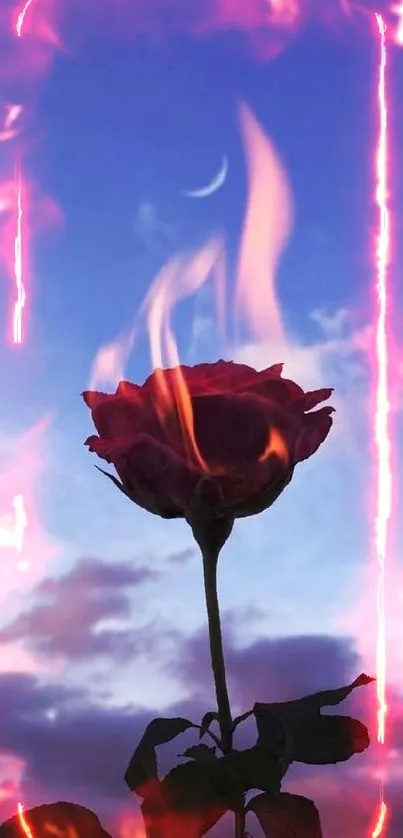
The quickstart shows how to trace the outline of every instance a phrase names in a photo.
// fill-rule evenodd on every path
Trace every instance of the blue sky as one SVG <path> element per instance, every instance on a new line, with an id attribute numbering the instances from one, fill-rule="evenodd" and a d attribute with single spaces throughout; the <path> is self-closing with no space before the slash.
<path id="1" fill-rule="evenodd" d="M 79 393 L 87 386 L 97 350 L 129 327 L 156 272 L 178 250 L 198 247 L 217 230 L 226 233 L 229 261 L 229 305 L 233 291 L 233 272 L 246 198 L 246 169 L 238 122 L 238 101 L 245 101 L 281 154 L 294 196 L 296 222 L 275 281 L 288 340 L 281 347 L 269 339 L 259 345 L 246 335 L 232 349 L 233 357 L 262 367 L 285 360 L 285 372 L 305 386 L 334 386 L 337 412 L 330 437 L 314 459 L 299 466 L 294 480 L 274 508 L 255 519 L 239 522 L 220 562 L 220 593 L 235 681 L 242 685 L 242 649 L 263 643 L 274 668 L 277 694 L 333 685 L 375 664 L 375 576 L 365 594 L 372 548 L 371 400 L 369 393 L 373 310 L 373 249 L 377 219 L 373 199 L 377 46 L 370 28 L 347 26 L 336 34 L 318 25 L 309 26 L 275 61 L 257 62 L 238 34 L 198 40 L 183 34 L 168 41 L 108 39 L 106 28 L 76 34 L 71 17 L 61 35 L 70 50 L 58 53 L 37 88 L 23 93 L 32 110 L 24 167 L 42 193 L 51 196 L 62 212 L 63 223 L 34 240 L 24 346 L 0 349 L 0 377 L 3 395 L 0 428 L 0 463 L 22 475 L 25 461 L 19 435 L 48 415 L 50 425 L 26 446 L 32 461 L 21 482 L 34 485 L 37 529 L 27 533 L 28 574 L 13 573 L 13 551 L 5 553 L 6 590 L 0 636 L 7 652 L 3 675 L 12 732 L 2 746 L 27 766 L 21 789 L 28 803 L 61 791 L 67 768 L 53 784 L 45 744 L 40 771 L 41 746 L 29 730 L 23 744 L 21 709 L 13 707 L 13 696 L 20 691 L 34 707 L 56 708 L 56 717 L 42 725 L 63 743 L 59 712 L 78 730 L 97 701 L 100 730 L 121 730 L 127 712 L 135 733 L 148 708 L 200 706 L 192 689 L 198 640 L 205 623 L 200 564 L 186 524 L 159 520 L 128 503 L 94 468 L 95 461 L 82 442 L 93 429 Z M 205 288 L 174 315 L 182 360 L 212 360 L 224 351 L 216 337 L 211 293 Z M 400 92 L 403 55 L 391 48 L 392 158 L 398 180 L 402 128 Z M 211 198 L 198 201 L 184 198 L 180 191 L 207 183 L 224 152 L 230 167 L 225 186 Z M 394 215 L 393 322 L 399 323 L 398 257 L 402 190 L 398 182 L 392 196 Z M 147 340 L 142 333 L 128 362 L 127 377 L 139 382 L 151 371 Z M 296 659 L 306 648 L 314 661 L 296 682 L 292 679 Z M 114 788 L 104 812 L 113 822 L 119 794 Z M 97 805 L 95 784 L 76 801 Z M 1 284 L 2 310 L 9 306 L 10 279 Z M 372 803 L 370 793 L 356 827 L 361 829 Z M 394 424 L 398 419 L 399 393 L 392 400 Z M 396 646 L 390 658 L 397 667 L 403 654 Z M 191 660 L 186 674 L 180 664 L 181 654 Z M 12 795 L 4 801 L 5 816 L 11 814 Z M 362 776 L 349 782 L 358 795 Z M 242 706 L 242 689 L 234 689 L 235 700 Z M 68 792 L 80 794 L 70 779 Z M 376 802 L 377 785 L 370 787 Z"/>

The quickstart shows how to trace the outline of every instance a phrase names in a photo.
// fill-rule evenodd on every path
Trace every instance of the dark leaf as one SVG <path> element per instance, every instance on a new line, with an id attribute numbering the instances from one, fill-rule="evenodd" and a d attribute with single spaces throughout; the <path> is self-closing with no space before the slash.
<path id="1" fill-rule="evenodd" d="M 55 836 L 59 838 L 70 838 L 74 836 L 78 838 L 111 838 L 109 834 L 104 830 L 97 816 L 90 810 L 80 805 L 64 801 L 50 804 L 46 804 L 24 811 L 23 816 L 34 838 L 51 838 Z M 15 816 L 0 826 L 0 838 L 22 838 L 24 832 L 22 828 L 19 816 Z"/>
<path id="2" fill-rule="evenodd" d="M 197 745 L 189 747 L 183 754 L 179 755 L 180 756 L 186 757 L 200 761 L 210 760 L 216 758 L 216 747 L 210 747 L 202 743 Z"/>
<path id="3" fill-rule="evenodd" d="M 239 725 L 244 721 L 254 714 L 254 710 L 252 709 L 239 716 L 234 718 L 232 724 L 232 730 L 234 731 L 237 727 Z"/>
<path id="4" fill-rule="evenodd" d="M 141 492 L 138 488 L 136 492 L 125 487 L 115 476 L 96 465 L 95 467 L 105 476 L 109 478 L 120 491 L 130 500 L 143 508 L 153 514 L 158 514 L 165 519 L 173 519 L 179 517 L 183 517 L 178 513 L 171 510 L 173 509 L 159 509 L 157 513 L 156 509 L 150 497 L 145 492 Z"/>
<path id="5" fill-rule="evenodd" d="M 168 742 L 191 727 L 197 727 L 187 719 L 179 718 L 156 718 L 148 725 L 144 734 L 131 759 L 128 767 L 124 776 L 125 781 L 131 791 L 134 791 L 141 796 L 146 796 L 148 784 L 153 781 L 158 780 L 155 747 Z"/>
<path id="6" fill-rule="evenodd" d="M 147 838 L 201 838 L 229 809 L 233 808 L 234 802 L 239 803 L 239 797 L 234 790 L 233 782 L 221 760 L 192 761 L 174 768 L 161 783 L 157 794 L 151 793 L 143 802 L 141 808 L 146 828 Z"/>
<path id="7" fill-rule="evenodd" d="M 322 833 L 319 813 L 313 801 L 302 796 L 285 793 L 274 795 L 262 794 L 252 798 L 248 804 L 246 811 L 254 811 L 267 838 L 322 838 Z"/>
<path id="8" fill-rule="evenodd" d="M 259 715 L 263 714 L 267 711 L 283 717 L 289 716 L 293 717 L 298 716 L 304 717 L 315 713 L 319 713 L 322 707 L 329 706 L 335 706 L 345 699 L 355 688 L 365 685 L 377 680 L 362 673 L 348 686 L 332 690 L 322 691 L 291 701 L 266 704 L 257 702 L 254 706 L 253 711 L 255 715 Z"/>
<path id="9" fill-rule="evenodd" d="M 103 475 L 109 478 L 120 491 L 128 497 L 130 497 L 127 493 L 122 483 L 112 474 L 106 471 L 100 467 L 96 465 L 95 468 L 100 471 Z"/>
<path id="10" fill-rule="evenodd" d="M 270 747 L 264 744 L 258 744 L 251 748 L 243 751 L 235 751 L 229 755 L 224 757 L 219 761 L 226 765 L 226 766 L 236 780 L 241 786 L 244 793 L 252 789 L 259 789 L 270 793 L 274 793 L 280 790 L 281 782 L 284 772 L 280 761 L 276 756 L 272 754 Z"/>
<path id="11" fill-rule="evenodd" d="M 208 711 L 203 717 L 202 721 L 201 721 L 199 738 L 201 739 L 208 731 L 213 721 L 218 721 L 218 712 Z"/>
<path id="12" fill-rule="evenodd" d="M 306 728 L 302 727 L 295 733 L 294 746 L 294 760 L 308 764 L 332 764 L 347 760 L 352 756 L 365 750 L 369 745 L 369 736 L 367 728 L 359 721 L 349 716 L 320 716 Z"/>
<path id="13" fill-rule="evenodd" d="M 316 764 L 328 764 L 345 760 L 369 746 L 368 730 L 356 720 L 334 722 L 330 720 L 344 717 L 321 716 L 321 707 L 336 705 L 346 698 L 355 688 L 366 685 L 375 680 L 363 673 L 349 685 L 339 689 L 323 691 L 292 701 L 275 703 L 256 703 L 253 709 L 258 729 L 258 741 L 269 745 L 274 753 L 283 758 L 287 765 L 291 760 Z"/>

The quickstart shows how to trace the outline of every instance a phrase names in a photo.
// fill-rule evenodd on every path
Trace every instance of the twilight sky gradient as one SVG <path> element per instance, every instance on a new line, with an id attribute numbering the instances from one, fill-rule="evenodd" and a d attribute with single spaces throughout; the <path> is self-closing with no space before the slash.
<path id="1" fill-rule="evenodd" d="M 34 0 L 18 50 L 10 35 L 0 39 L 0 101 L 25 104 L 21 137 L 0 146 L 0 177 L 11 178 L 16 153 L 21 153 L 30 183 L 31 211 L 27 213 L 32 237 L 24 345 L 16 348 L 6 343 L 14 290 L 4 264 L 0 292 L 4 340 L 0 346 L 0 516 L 11 513 L 14 494 L 25 494 L 29 520 L 22 557 L 10 548 L 0 548 L 0 822 L 14 814 L 18 799 L 27 807 L 63 798 L 92 807 L 116 837 L 141 838 L 141 833 L 120 830 L 124 818 L 137 811 L 122 780 L 128 760 L 152 713 L 188 715 L 195 720 L 214 705 L 207 651 L 201 566 L 186 524 L 160 520 L 131 505 L 97 471 L 82 442 L 93 429 L 79 393 L 88 386 L 96 352 L 130 327 L 155 274 L 175 252 L 200 247 L 213 233 L 225 233 L 228 258 L 228 309 L 233 300 L 236 257 L 247 198 L 246 168 L 238 121 L 238 101 L 243 100 L 279 151 L 295 199 L 294 226 L 275 281 L 286 339 L 241 334 L 224 348 L 218 337 L 212 289 L 209 283 L 175 310 L 175 330 L 182 360 L 191 363 L 226 356 L 262 367 L 284 360 L 285 374 L 307 387 L 334 386 L 337 412 L 330 438 L 312 460 L 299 466 L 293 482 L 271 511 L 238 524 L 221 557 L 219 579 L 233 711 L 248 709 L 254 702 L 294 698 L 305 692 L 346 684 L 362 670 L 375 673 L 377 570 L 372 552 L 373 532 L 373 257 L 377 217 L 373 199 L 378 45 L 372 24 L 363 16 L 343 18 L 328 0 L 299 33 L 252 28 L 259 6 L 250 0 L 250 18 L 215 0 L 202 37 L 194 35 L 201 7 L 179 0 L 157 14 L 154 3 L 104 2 L 102 15 L 91 0 L 72 2 L 56 20 L 54 3 Z M 377 747 L 367 753 L 333 769 L 292 769 L 284 788 L 316 798 L 327 838 L 367 836 L 378 800 Z M 386 836 L 398 838 L 402 831 L 403 681 L 401 526 L 395 514 L 387 578 L 389 703 L 386 790 L 392 813 Z M 392 422 L 395 444 L 395 510 L 399 502 L 402 384 L 400 271 L 403 193 L 398 152 L 403 143 L 403 52 L 390 46 L 391 166 L 393 224 L 392 313 Z M 230 162 L 227 183 L 215 196 L 199 202 L 183 198 L 180 191 L 207 183 L 225 151 Z M 141 332 L 127 365 L 126 376 L 140 382 L 151 370 L 146 331 Z M 368 687 L 346 703 L 367 722 L 376 740 L 376 688 Z M 163 767 L 186 747 L 181 740 L 163 750 Z M 8 28 L 14 7 L 6 0 L 0 14 Z M 60 33 L 60 49 L 49 43 L 49 23 Z M 1 251 L 3 256 L 7 229 L 0 212 Z"/>

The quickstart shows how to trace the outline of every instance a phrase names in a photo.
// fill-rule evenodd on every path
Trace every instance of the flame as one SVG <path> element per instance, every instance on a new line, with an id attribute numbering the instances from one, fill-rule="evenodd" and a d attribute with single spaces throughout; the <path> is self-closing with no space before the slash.
<path id="1" fill-rule="evenodd" d="M 268 431 L 268 440 L 265 448 L 258 460 L 262 462 L 269 458 L 274 453 L 280 461 L 286 465 L 289 463 L 289 450 L 285 440 L 279 430 L 273 426 Z"/>
<path id="2" fill-rule="evenodd" d="M 18 815 L 19 823 L 24 833 L 27 838 L 35 838 L 25 818 L 23 807 L 19 801 L 18 806 Z"/>
<path id="3" fill-rule="evenodd" d="M 159 390 L 159 399 L 157 407 L 161 420 L 164 424 L 174 405 L 176 405 L 185 443 L 189 454 L 193 455 L 202 470 L 208 472 L 209 468 L 199 450 L 195 436 L 192 406 L 185 379 L 180 368 L 180 360 L 171 320 L 171 313 L 174 306 L 179 300 L 198 290 L 220 265 L 223 254 L 223 243 L 221 237 L 214 237 L 207 242 L 205 246 L 192 255 L 177 256 L 170 260 L 157 276 L 144 303 L 143 309 L 147 317 L 152 365 L 156 371 Z M 168 379 L 164 372 L 164 366 L 176 368 L 174 374 Z"/>
<path id="4" fill-rule="evenodd" d="M 285 340 L 280 310 L 275 291 L 275 269 L 291 228 L 291 201 L 287 178 L 271 143 L 246 105 L 240 104 L 240 121 L 248 167 L 249 181 L 248 201 L 240 243 L 235 298 L 235 309 L 247 322 L 252 333 L 260 339 Z M 172 312 L 178 301 L 200 289 L 210 277 L 214 277 L 218 288 L 225 260 L 225 248 L 223 238 L 215 236 L 192 256 L 176 256 L 162 269 L 154 282 L 144 304 L 148 325 L 152 365 L 157 372 L 160 398 L 158 407 L 163 423 L 175 403 L 188 450 L 203 470 L 208 472 L 209 468 L 198 447 L 195 435 L 191 399 L 180 366 L 180 360 L 171 320 Z M 279 433 L 271 428 L 268 445 L 261 459 L 278 449 L 283 459 L 284 443 L 279 441 Z M 175 373 L 168 378 L 162 369 L 167 366 L 175 368 Z"/>
<path id="5" fill-rule="evenodd" d="M 251 334 L 259 339 L 270 339 L 277 347 L 285 343 L 285 335 L 275 287 L 276 269 L 292 226 L 292 197 L 286 174 L 275 149 L 254 116 L 245 104 L 240 104 L 239 115 L 248 172 L 248 196 L 239 249 L 235 285 L 235 320 L 245 322 Z M 180 357 L 172 323 L 172 315 L 177 304 L 199 291 L 207 281 L 213 282 L 216 292 L 217 317 L 224 341 L 226 330 L 225 294 L 226 278 L 226 258 L 225 241 L 221 235 L 215 235 L 206 241 L 204 245 L 193 253 L 180 253 L 171 258 L 157 274 L 140 310 L 140 317 L 145 317 L 149 338 L 152 367 L 156 372 L 159 394 L 157 407 L 160 419 L 169 432 L 169 417 L 174 409 L 177 414 L 188 454 L 205 473 L 211 471 L 199 449 L 195 435 L 192 405 L 186 382 L 180 368 Z M 129 333 L 102 347 L 96 356 L 91 373 L 90 386 L 105 382 L 116 385 L 124 376 L 124 367 L 134 342 L 135 326 Z M 283 461 L 289 457 L 284 443 L 276 429 L 269 429 L 268 442 L 261 460 L 276 452 Z M 163 368 L 174 368 L 175 372 L 167 376 Z"/>
<path id="6" fill-rule="evenodd" d="M 244 220 L 239 252 L 235 304 L 238 314 L 246 319 L 255 337 L 261 340 L 270 340 L 279 345 L 286 343 L 280 308 L 277 298 L 275 284 L 276 269 L 292 228 L 293 206 L 291 191 L 285 170 L 272 143 L 246 105 L 240 104 L 240 121 L 247 162 L 249 187 L 248 203 Z"/>
<path id="7" fill-rule="evenodd" d="M 134 344 L 135 334 L 133 328 L 128 334 L 124 334 L 99 349 L 93 362 L 90 376 L 89 389 L 98 389 L 102 386 L 116 386 L 118 382 L 124 378 L 124 370 Z"/>

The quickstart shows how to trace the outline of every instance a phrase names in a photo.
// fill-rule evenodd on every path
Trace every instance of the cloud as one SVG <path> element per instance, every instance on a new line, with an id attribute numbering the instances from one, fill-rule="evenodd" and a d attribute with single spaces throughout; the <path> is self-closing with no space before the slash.
<path id="1" fill-rule="evenodd" d="M 165 560 L 169 563 L 173 565 L 182 565 L 187 563 L 195 557 L 196 553 L 195 549 L 191 547 L 187 548 L 180 550 L 172 552 L 166 556 Z"/>
<path id="2" fill-rule="evenodd" d="M 95 701 L 86 690 L 69 687 L 60 683 L 45 683 L 30 674 L 0 674 L 0 753 L 9 757 L 9 774 L 6 757 L 0 765 L 0 820 L 12 816 L 20 794 L 27 807 L 59 799 L 68 799 L 94 810 L 111 833 L 117 836 L 116 826 L 125 811 L 138 812 L 137 798 L 131 799 L 123 781 L 123 775 L 133 751 L 152 715 L 184 716 L 197 722 L 206 710 L 214 707 L 206 632 L 199 632 L 178 644 L 174 667 L 179 679 L 187 685 L 189 698 L 166 707 L 161 695 L 160 710 L 152 714 L 144 708 L 134 706 L 112 707 Z M 360 671 L 360 663 L 349 640 L 326 637 L 261 638 L 244 648 L 236 644 L 227 629 L 225 646 L 233 710 L 238 703 L 249 706 L 255 700 L 283 700 L 323 688 L 343 685 Z M 358 834 L 366 835 L 377 805 L 376 748 L 375 744 L 363 755 L 357 756 L 347 763 L 331 767 L 297 766 L 292 768 L 285 780 L 284 789 L 313 797 L 321 810 L 325 838 L 357 838 Z M 395 751 L 389 763 L 396 768 L 385 788 L 392 816 L 387 838 L 399 838 L 403 824 L 402 804 L 399 798 L 400 781 L 397 769 L 402 757 L 401 719 L 403 706 L 390 699 L 390 740 Z M 343 704 L 342 712 L 351 712 L 374 724 L 374 691 L 363 687 L 354 698 Z M 190 733 L 161 748 L 159 763 L 162 776 L 177 760 L 177 756 L 193 740 Z M 237 745 L 242 747 L 253 742 L 255 731 L 248 721 Z M 222 823 L 210 836 L 231 838 L 231 820 Z M 250 822 L 250 830 L 255 834 L 255 825 Z"/>
<path id="3" fill-rule="evenodd" d="M 134 223 L 134 232 L 137 243 L 145 250 L 154 252 L 164 250 L 168 247 L 172 247 L 175 242 L 176 236 L 175 227 L 171 224 L 161 218 L 159 210 L 156 205 L 149 202 L 142 202 L 137 208 Z"/>
<path id="4" fill-rule="evenodd" d="M 373 329 L 370 325 L 355 326 L 351 312 L 344 307 L 333 311 L 313 310 L 309 316 L 308 326 L 310 337 L 303 340 L 289 332 L 281 339 L 256 342 L 252 340 L 237 344 L 231 348 L 230 355 L 233 360 L 250 365 L 257 369 L 262 369 L 274 363 L 284 362 L 284 376 L 295 380 L 307 390 L 328 386 L 334 387 L 335 391 L 331 401 L 337 409 L 336 434 L 338 427 L 344 432 L 353 425 L 362 425 L 368 406 Z M 204 352 L 206 346 L 217 340 L 217 336 L 214 317 L 210 313 L 194 316 L 188 356 L 194 359 Z"/>
<path id="5" fill-rule="evenodd" d="M 250 708 L 255 701 L 273 700 L 277 701 L 288 700 L 308 692 L 328 688 L 354 676 L 355 670 L 359 665 L 352 643 L 335 637 L 319 635 L 272 638 L 261 637 L 246 647 L 236 644 L 236 629 L 231 618 L 223 621 L 225 628 L 225 653 L 227 672 L 232 698 L 239 710 Z M 206 633 L 203 629 L 191 636 L 171 665 L 177 676 L 195 689 L 211 692 L 210 656 Z"/>
<path id="6" fill-rule="evenodd" d="M 285 365 L 284 374 L 297 380 L 303 387 L 310 388 L 333 385 L 336 389 L 336 398 L 345 396 L 350 393 L 352 388 L 365 389 L 368 382 L 368 355 L 371 337 L 371 327 L 352 328 L 351 316 L 346 309 L 339 309 L 330 314 L 317 309 L 310 313 L 311 322 L 315 324 L 319 332 L 317 338 L 303 342 L 290 336 L 285 344 L 275 345 L 271 342 L 266 345 L 250 343 L 242 346 L 237 350 L 237 359 L 251 363 L 258 369 L 281 360 Z"/>
<path id="7" fill-rule="evenodd" d="M 146 631 L 105 627 L 107 621 L 119 622 L 130 617 L 133 606 L 131 596 L 146 584 L 158 578 L 159 574 L 150 568 L 129 563 L 119 562 L 107 564 L 96 558 L 84 558 L 75 565 L 71 571 L 62 577 L 45 579 L 35 588 L 32 595 L 33 603 L 27 611 L 21 613 L 0 631 L 0 643 L 23 642 L 31 649 L 48 658 L 66 658 L 70 662 L 81 662 L 99 657 L 108 658 L 110 662 L 125 660 L 150 648 L 152 638 L 148 626 Z"/>

